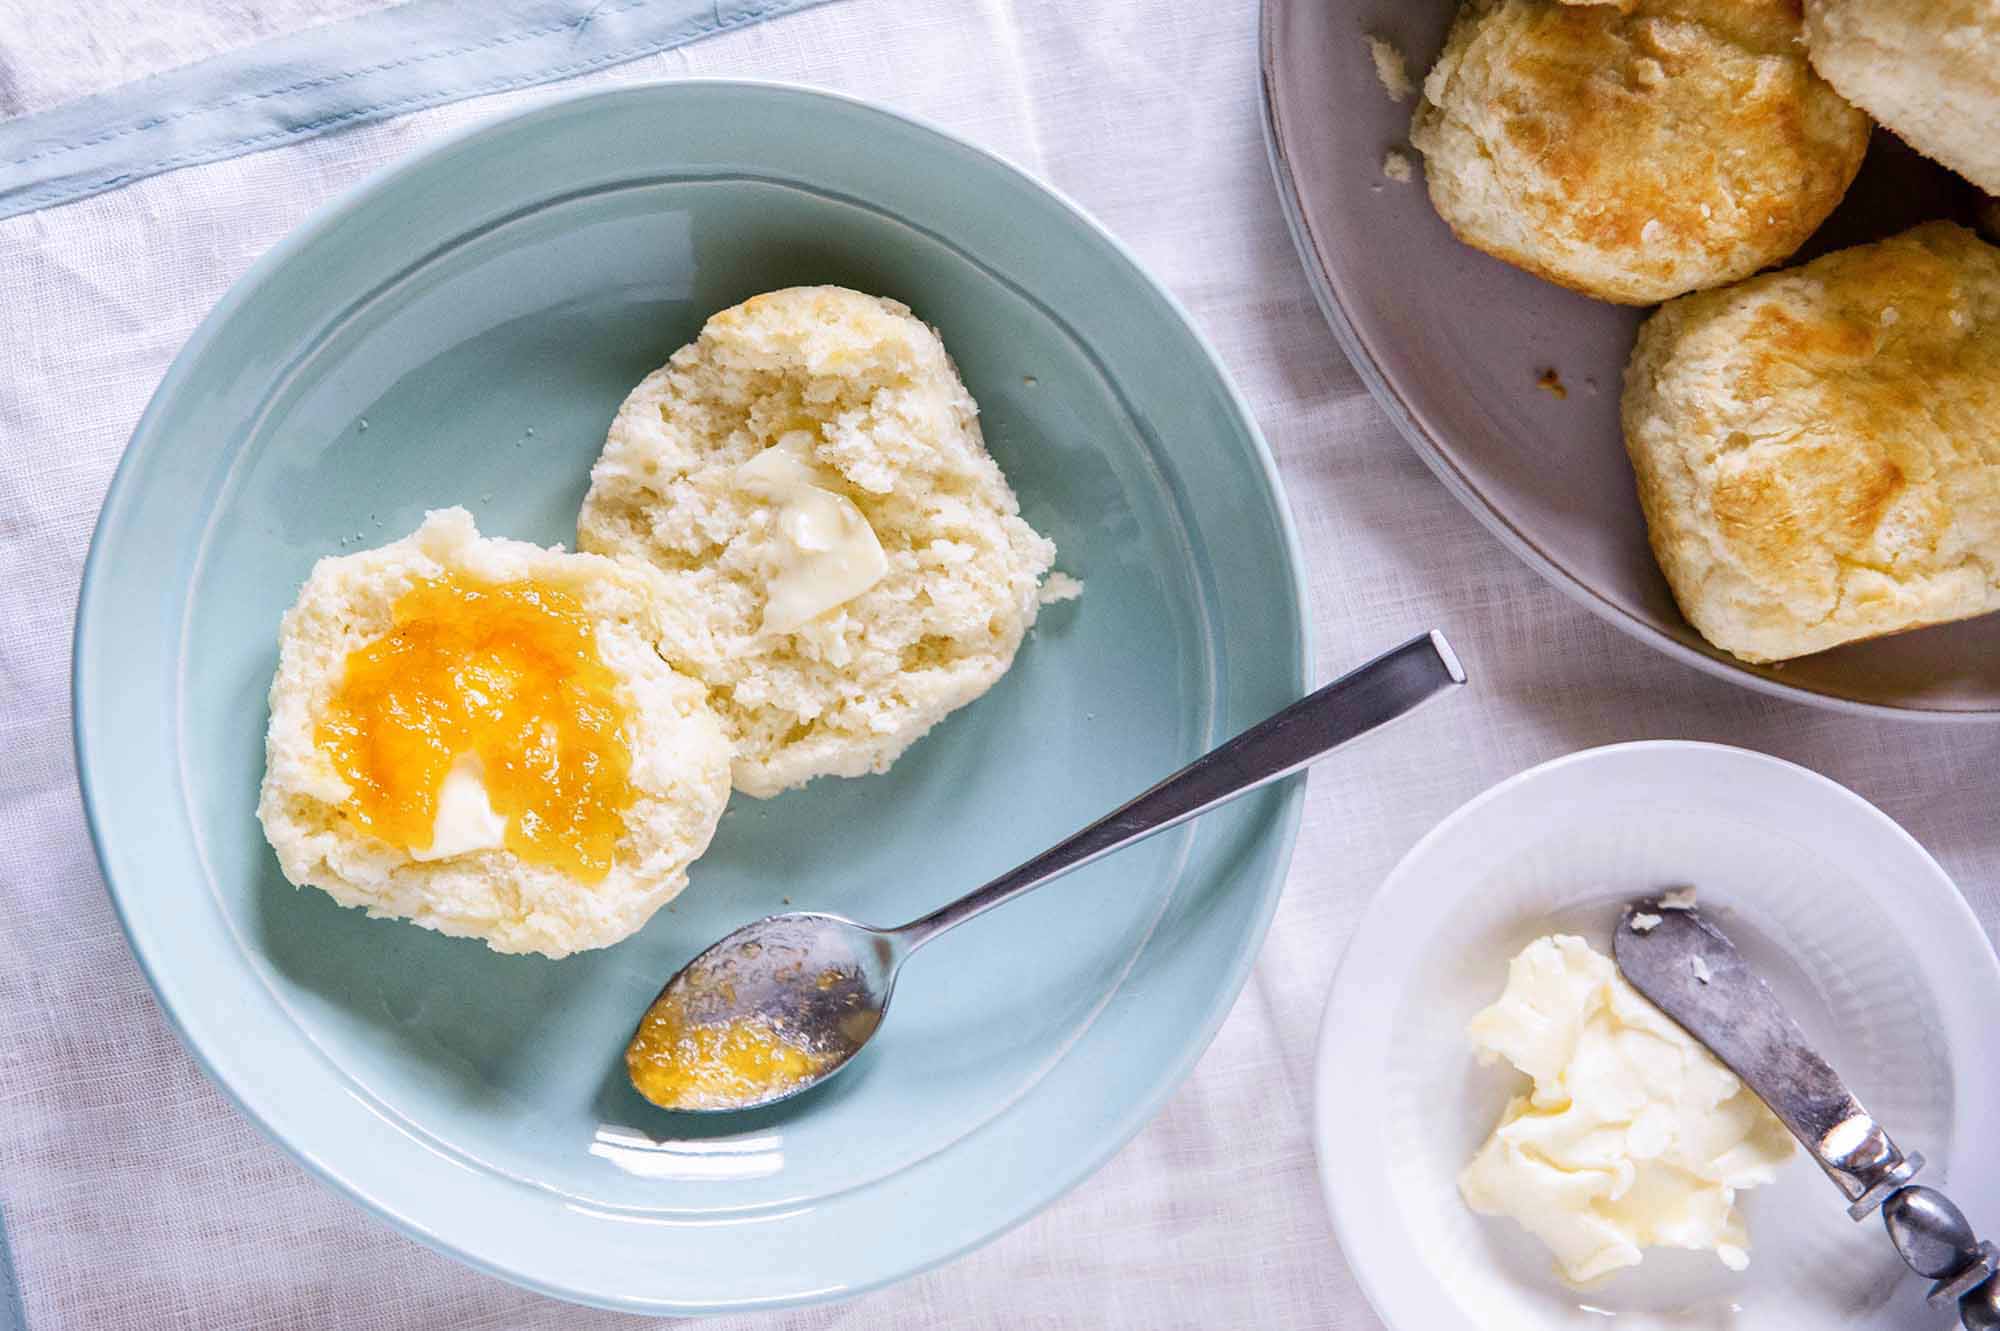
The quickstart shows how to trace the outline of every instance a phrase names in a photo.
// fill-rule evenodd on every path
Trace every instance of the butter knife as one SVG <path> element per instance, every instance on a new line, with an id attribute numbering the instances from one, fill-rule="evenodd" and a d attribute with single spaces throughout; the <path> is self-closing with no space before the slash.
<path id="1" fill-rule="evenodd" d="M 1910 1183 L 1925 1164 L 1920 1153 L 1903 1151 L 1852 1094 L 1722 932 L 1693 908 L 1668 896 L 1635 901 L 1625 908 L 1613 939 L 1615 962 L 1630 984 L 1703 1044 L 1764 1101 L 1847 1198 L 1849 1216 L 1858 1221 L 1880 1209 L 1890 1238 L 1908 1266 L 1934 1283 L 1928 1295 L 1932 1307 L 1956 1305 L 1966 1331 L 2000 1331 L 2000 1249 L 1977 1238 L 1965 1215 L 1940 1190 Z"/>

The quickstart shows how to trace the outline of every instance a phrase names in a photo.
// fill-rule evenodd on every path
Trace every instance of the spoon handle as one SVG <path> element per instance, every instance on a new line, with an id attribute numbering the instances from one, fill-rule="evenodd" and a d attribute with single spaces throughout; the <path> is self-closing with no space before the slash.
<path id="1" fill-rule="evenodd" d="M 1379 656 L 1233 738 L 1076 834 L 977 890 L 894 932 L 911 950 L 959 924 L 1113 851 L 1176 825 L 1311 764 L 1347 742 L 1402 715 L 1444 689 L 1465 683 L 1466 675 L 1442 634 L 1434 630 Z"/>

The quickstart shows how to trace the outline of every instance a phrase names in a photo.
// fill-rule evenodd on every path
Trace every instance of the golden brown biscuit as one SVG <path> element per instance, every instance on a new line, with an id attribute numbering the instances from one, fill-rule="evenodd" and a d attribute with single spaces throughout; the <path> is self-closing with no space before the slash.
<path id="1" fill-rule="evenodd" d="M 1808 0 L 1805 13 L 1808 49 L 1814 68 L 1840 92 L 1924 154 L 1954 170 L 1988 192 L 2000 193 L 2000 4 L 1992 0 Z"/>
<path id="2" fill-rule="evenodd" d="M 1802 267 L 1670 302 L 1645 323 L 1626 372 L 1623 427 L 1655 553 L 1687 618 L 1709 641 L 1749 662 L 1768 662 L 2000 608 L 2000 251 L 1954 223 L 1929 223 L 1881 243 L 1838 251 Z"/>
<path id="3" fill-rule="evenodd" d="M 1432 202 L 1461 240 L 1551 280 L 1604 299 L 1638 305 L 1737 280 L 1790 255 L 1837 204 L 1860 166 L 1869 134 L 1868 120 L 1811 71 L 1802 53 L 1798 0 L 1633 0 L 1626 4 L 1574 5 L 1538 0 L 1472 0 L 1459 14 L 1416 111 L 1411 141 L 1424 155 Z"/>

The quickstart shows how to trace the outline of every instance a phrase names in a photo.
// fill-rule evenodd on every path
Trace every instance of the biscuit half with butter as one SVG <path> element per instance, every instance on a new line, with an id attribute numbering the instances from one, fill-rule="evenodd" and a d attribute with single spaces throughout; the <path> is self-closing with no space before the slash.
<path id="1" fill-rule="evenodd" d="M 1643 325 L 1625 376 L 1622 422 L 1653 549 L 1685 615 L 1712 644 L 1751 663 L 1779 661 L 1854 641 L 2000 610 L 2000 250 L 1955 223 L 1929 223 L 1882 242 L 1839 251 L 1803 266 L 1668 303 Z"/>
<path id="2" fill-rule="evenodd" d="M 701 678 L 734 750 L 735 788 L 762 798 L 823 775 L 879 773 L 948 713 L 982 695 L 1005 673 L 1036 613 L 1055 548 L 1024 521 L 1009 483 L 983 445 L 975 406 L 936 333 L 900 303 L 826 285 L 773 291 L 714 315 L 692 342 L 637 385 L 616 414 L 578 519 L 579 547 L 653 566 L 668 582 L 667 650 Z M 1075 586 L 1066 580 L 1046 592 L 1053 599 Z"/>
<path id="3" fill-rule="evenodd" d="M 375 915 L 399 917 L 451 935 L 481 938 L 496 950 L 560 956 L 627 938 L 687 885 L 687 867 L 707 848 L 729 795 L 729 748 L 698 684 L 658 654 L 663 588 L 651 569 L 480 535 L 464 509 L 432 512 L 414 535 L 373 550 L 319 560 L 282 624 L 258 814 L 287 878 Z"/>
<path id="4" fill-rule="evenodd" d="M 1739 279 L 1789 256 L 1836 206 L 1859 169 L 1870 133 L 1868 120 L 1811 69 L 1803 53 L 1798 0 L 1629 0 L 1616 4 L 1555 3 L 1551 0 L 1470 0 L 1460 10 L 1441 56 L 1427 73 L 1410 140 L 1424 156 L 1428 190 L 1438 212 L 1462 241 L 1547 279 L 1608 301 L 1642 305 Z"/>

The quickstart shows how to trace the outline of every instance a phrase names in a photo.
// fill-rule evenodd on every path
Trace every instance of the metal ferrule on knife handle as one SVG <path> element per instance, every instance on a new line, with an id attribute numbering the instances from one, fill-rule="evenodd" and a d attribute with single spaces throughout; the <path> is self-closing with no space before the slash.
<path id="1" fill-rule="evenodd" d="M 1705 1045 L 1768 1105 L 1847 1198 L 1849 1215 L 1857 1221 L 1879 1209 L 1898 1253 L 1911 1269 L 1935 1282 L 1927 1297 L 1934 1308 L 1956 1303 L 1966 1331 L 2000 1331 L 2000 1249 L 1979 1239 L 1961 1210 L 1938 1190 L 1910 1183 L 1925 1164 L 1920 1153 L 1904 1153 L 1856 1099 L 1726 937 L 1695 910 L 1646 899 L 1627 906 L 1614 937 L 1614 956 L 1631 985 Z"/>
<path id="2" fill-rule="evenodd" d="M 1853 1112 L 1812 1141 L 1804 1141 L 1810 1154 L 1849 1200 L 1849 1216 L 1857 1221 L 1874 1212 L 1897 1189 L 1909 1183 L 1925 1165 L 1921 1153 L 1903 1154 L 1883 1128 L 1850 1096 L 1846 1099 Z"/>

